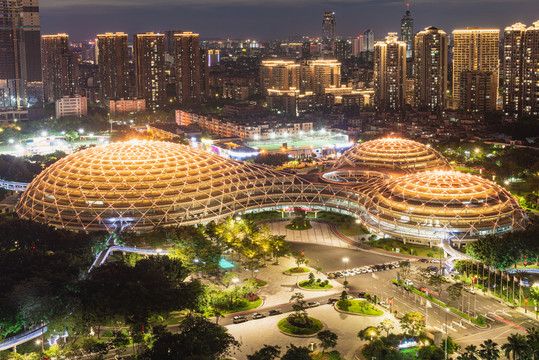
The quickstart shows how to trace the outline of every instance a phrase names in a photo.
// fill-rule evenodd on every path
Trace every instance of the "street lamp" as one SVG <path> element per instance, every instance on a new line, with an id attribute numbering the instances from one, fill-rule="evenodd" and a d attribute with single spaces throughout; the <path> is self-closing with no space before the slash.
<path id="1" fill-rule="evenodd" d="M 344 270 L 345 278 L 345 284 L 347 284 L 347 264 L 349 260 L 347 257 L 345 257 L 341 260 L 344 262 L 345 266 L 345 272 Z"/>
<path id="2" fill-rule="evenodd" d="M 440 246 L 439 261 L 439 267 L 440 275 L 444 276 L 443 275 L 442 266 L 442 257 L 443 247 L 443 243 L 438 244 L 438 246 L 439 248 Z"/>
<path id="3" fill-rule="evenodd" d="M 371 341 L 373 341 L 373 337 L 377 334 L 373 331 L 370 332 L 371 337 Z"/>

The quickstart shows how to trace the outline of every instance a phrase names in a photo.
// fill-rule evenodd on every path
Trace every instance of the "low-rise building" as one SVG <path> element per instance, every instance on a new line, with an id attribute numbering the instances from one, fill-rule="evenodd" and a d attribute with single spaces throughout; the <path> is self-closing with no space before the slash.
<path id="1" fill-rule="evenodd" d="M 79 116 L 79 117 L 87 115 L 87 98 L 79 95 L 71 97 L 69 96 L 62 97 L 56 101 L 56 118 L 62 118 L 66 116 Z"/>
<path id="2" fill-rule="evenodd" d="M 146 99 L 125 99 L 109 99 L 109 111 L 111 116 L 122 113 L 138 112 L 146 110 Z"/>

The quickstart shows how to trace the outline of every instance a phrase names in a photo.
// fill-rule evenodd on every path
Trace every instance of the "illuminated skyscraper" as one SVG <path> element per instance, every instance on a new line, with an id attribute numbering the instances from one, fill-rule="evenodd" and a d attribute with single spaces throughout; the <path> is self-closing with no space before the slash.
<path id="1" fill-rule="evenodd" d="M 407 4 L 407 10 L 404 17 L 401 20 L 401 41 L 405 42 L 407 45 L 406 57 L 410 60 L 413 56 L 414 44 L 414 35 L 413 26 L 414 22 L 409 9 L 409 4 Z"/>
<path id="2" fill-rule="evenodd" d="M 312 92 L 317 95 L 324 95 L 327 88 L 336 88 L 341 86 L 341 63 L 337 60 L 327 59 L 329 60 L 310 60 L 303 64 L 301 68 L 301 84 L 300 88 L 303 93 L 308 92 Z"/>
<path id="3" fill-rule="evenodd" d="M 438 112 L 443 110 L 446 106 L 447 79 L 448 67 L 448 35 L 443 31 L 431 26 L 420 32 L 415 36 L 414 65 L 415 72 L 414 75 L 415 106 L 420 109 L 427 109 L 432 112 Z"/>
<path id="4" fill-rule="evenodd" d="M 504 41 L 503 98 L 504 114 L 515 116 L 526 115 L 539 115 L 539 21 L 536 21 L 531 27 L 518 23 L 506 28 L 504 34 Z"/>
<path id="5" fill-rule="evenodd" d="M 299 90 L 300 86 L 300 64 L 298 64 L 293 60 L 263 60 L 260 72 L 260 79 L 262 88 L 267 91 L 270 90 Z"/>
<path id="6" fill-rule="evenodd" d="M 495 104 L 491 99 L 496 98 L 497 96 L 496 92 L 498 88 L 498 79 L 492 72 L 480 71 L 472 71 L 469 70 L 461 72 L 460 78 L 460 86 L 461 94 L 459 104 L 459 109 L 460 109 L 472 112 L 483 112 L 496 110 Z"/>
<path id="7" fill-rule="evenodd" d="M 166 84 L 164 50 L 164 34 L 152 33 L 141 33 L 134 35 L 134 55 L 136 74 L 137 96 L 146 100 L 147 108 L 154 110 L 154 111 L 163 106 L 165 98 Z"/>
<path id="8" fill-rule="evenodd" d="M 406 43 L 398 40 L 397 33 L 389 33 L 385 41 L 376 42 L 374 46 L 374 64 L 375 104 L 378 109 L 382 111 L 392 110 L 393 111 L 399 111 L 404 108 L 406 99 Z"/>
<path id="9" fill-rule="evenodd" d="M 0 108 L 20 109 L 26 106 L 26 82 L 41 82 L 41 49 L 39 10 L 38 0 L 0 0 Z"/>
<path id="10" fill-rule="evenodd" d="M 336 38 L 336 19 L 335 12 L 325 12 L 323 17 L 322 28 L 322 36 L 323 40 L 328 41 L 330 42 L 335 40 Z"/>
<path id="11" fill-rule="evenodd" d="M 363 36 L 364 44 L 363 49 L 364 47 L 364 51 L 373 52 L 374 50 L 374 41 L 375 43 L 374 36 L 374 30 L 370 29 L 366 29 L 368 30 L 365 30 Z"/>
<path id="12" fill-rule="evenodd" d="M 364 51 L 364 46 L 363 35 L 360 35 L 356 38 L 352 39 L 352 56 L 357 57 L 360 53 Z"/>
<path id="13" fill-rule="evenodd" d="M 129 67 L 128 44 L 128 34 L 121 33 L 107 33 L 97 35 L 97 40 L 96 44 L 97 50 L 97 61 L 99 69 L 100 96 L 102 103 L 107 104 L 107 99 L 117 99 L 130 97 L 129 88 Z"/>
<path id="14" fill-rule="evenodd" d="M 461 72 L 466 71 L 480 71 L 492 73 L 495 78 L 498 78 L 499 70 L 499 29 L 481 29 L 468 27 L 466 30 L 453 30 L 454 43 L 453 56 L 453 97 L 454 107 L 460 104 L 461 91 L 460 86 L 461 85 L 460 76 Z M 497 100 L 497 96 L 493 99 L 489 99 L 493 103 L 491 107 L 495 108 Z M 496 95 L 498 91 L 498 87 L 496 84 Z"/>
<path id="15" fill-rule="evenodd" d="M 51 35 L 42 35 L 42 68 L 43 84 L 44 102 L 51 103 L 65 96 L 73 96 L 77 93 L 78 81 L 78 66 L 77 61 L 73 54 L 69 52 L 69 38 L 66 33 Z"/>
<path id="16" fill-rule="evenodd" d="M 207 96 L 209 87 L 208 68 L 208 62 L 206 59 L 206 55 L 199 47 L 199 35 L 191 32 L 184 32 L 179 34 L 174 34 L 175 42 L 175 62 L 176 84 L 176 94 L 179 102 L 186 104 L 199 103 L 205 100 Z"/>

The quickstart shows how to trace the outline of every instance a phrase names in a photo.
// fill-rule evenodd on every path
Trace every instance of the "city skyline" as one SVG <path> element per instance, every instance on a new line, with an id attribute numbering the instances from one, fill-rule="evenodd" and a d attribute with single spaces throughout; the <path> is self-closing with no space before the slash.
<path id="1" fill-rule="evenodd" d="M 259 41 L 296 36 L 321 36 L 320 18 L 324 11 L 335 11 L 337 20 L 337 35 L 344 37 L 357 36 L 367 29 L 372 27 L 380 40 L 385 33 L 399 31 L 400 20 L 406 9 L 406 1 L 321 1 L 309 2 L 308 8 L 303 0 L 292 4 L 278 0 L 270 2 L 235 0 L 220 1 L 208 0 L 199 1 L 185 0 L 178 1 L 162 0 L 147 6 L 141 1 L 129 2 L 117 0 L 98 3 L 74 5 L 67 0 L 43 0 L 41 4 L 42 34 L 66 32 L 76 41 L 93 39 L 97 33 L 121 31 L 131 34 L 149 31 L 163 31 L 174 28 L 201 33 L 201 39 L 226 39 L 255 38 Z M 431 25 L 449 32 L 455 29 L 470 26 L 502 29 L 516 22 L 533 23 L 535 15 L 539 10 L 539 3 L 531 0 L 504 2 L 497 0 L 484 0 L 467 2 L 459 1 L 412 1 L 410 8 L 418 30 Z M 274 26 L 277 18 L 280 26 Z"/>

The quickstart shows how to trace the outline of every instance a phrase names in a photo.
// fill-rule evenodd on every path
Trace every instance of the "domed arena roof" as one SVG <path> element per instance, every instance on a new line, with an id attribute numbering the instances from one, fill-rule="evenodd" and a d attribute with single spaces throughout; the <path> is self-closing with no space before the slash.
<path id="1" fill-rule="evenodd" d="M 316 191 L 307 187 L 296 177 L 267 169 L 263 167 L 232 160 L 177 144 L 167 142 L 134 140 L 89 148 L 65 157 L 44 170 L 28 187 L 21 197 L 16 209 L 19 216 L 61 228 L 86 231 L 97 230 L 112 230 L 119 226 L 126 224 L 137 230 L 150 230 L 156 226 L 167 226 L 216 220 L 246 209 L 260 207 L 264 205 L 293 204 L 300 198 L 308 202 L 310 198 L 305 192 L 311 191 L 315 195 Z"/>
<path id="2" fill-rule="evenodd" d="M 385 168 L 397 169 L 406 171 L 417 170 L 450 169 L 449 164 L 445 158 L 429 146 L 415 141 L 398 138 L 383 138 L 359 144 L 346 151 L 340 158 L 334 168 L 354 167 Z"/>
<path id="3" fill-rule="evenodd" d="M 481 177 L 454 171 L 426 171 L 403 176 L 380 184 L 372 189 L 367 196 L 369 200 L 366 205 L 367 210 L 363 219 L 376 230 L 398 237 L 412 239 L 447 239 L 470 240 L 482 235 L 498 233 L 524 227 L 525 216 L 517 201 L 509 192 L 498 185 Z"/>

